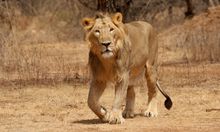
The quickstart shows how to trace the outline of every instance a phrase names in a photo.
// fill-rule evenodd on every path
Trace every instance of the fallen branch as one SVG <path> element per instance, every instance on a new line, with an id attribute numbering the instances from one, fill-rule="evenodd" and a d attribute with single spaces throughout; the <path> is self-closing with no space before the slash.
<path id="1" fill-rule="evenodd" d="M 220 111 L 220 109 L 217 109 L 213 108 L 211 109 L 206 109 L 206 112 L 219 111 Z"/>

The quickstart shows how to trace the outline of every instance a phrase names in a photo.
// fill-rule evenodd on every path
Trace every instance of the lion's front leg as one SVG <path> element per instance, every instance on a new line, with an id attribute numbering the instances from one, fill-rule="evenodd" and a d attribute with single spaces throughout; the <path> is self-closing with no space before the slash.
<path id="1" fill-rule="evenodd" d="M 125 120 L 122 115 L 122 106 L 126 97 L 128 85 L 129 78 L 129 74 L 127 72 L 123 74 L 122 75 L 120 81 L 119 80 L 116 84 L 115 91 L 115 96 L 113 106 L 111 111 L 107 112 L 106 116 L 104 117 L 110 122 L 108 123 L 115 124 L 122 124 Z"/>
<path id="2" fill-rule="evenodd" d="M 106 112 L 105 108 L 100 105 L 99 100 L 104 91 L 104 90 L 106 87 L 106 82 L 92 81 L 90 85 L 90 87 L 88 99 L 88 105 L 91 110 L 101 119 L 103 119 L 106 114 Z"/>

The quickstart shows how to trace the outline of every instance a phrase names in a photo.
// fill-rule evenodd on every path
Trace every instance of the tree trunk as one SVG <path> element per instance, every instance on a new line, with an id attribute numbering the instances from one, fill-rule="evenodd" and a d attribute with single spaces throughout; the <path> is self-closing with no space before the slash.
<path id="1" fill-rule="evenodd" d="M 123 14 L 125 22 L 127 20 L 127 16 L 131 3 L 132 5 L 132 0 L 97 0 L 97 10 L 103 12 L 110 12 L 108 13 L 121 12 Z"/>
<path id="2" fill-rule="evenodd" d="M 97 0 L 97 9 L 98 11 L 107 12 L 115 12 L 115 7 L 114 6 L 115 0 Z"/>
<path id="3" fill-rule="evenodd" d="M 185 16 L 188 17 L 193 17 L 194 15 L 193 10 L 192 1 L 190 0 L 185 0 L 186 2 L 187 7 L 187 11 L 185 12 Z"/>

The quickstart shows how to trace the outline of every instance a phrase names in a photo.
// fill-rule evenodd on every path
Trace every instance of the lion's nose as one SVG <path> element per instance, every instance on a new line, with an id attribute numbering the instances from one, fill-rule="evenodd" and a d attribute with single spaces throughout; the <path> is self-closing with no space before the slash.
<path id="1" fill-rule="evenodd" d="M 107 47 L 112 43 L 109 41 L 106 42 L 102 42 L 101 44 Z"/>

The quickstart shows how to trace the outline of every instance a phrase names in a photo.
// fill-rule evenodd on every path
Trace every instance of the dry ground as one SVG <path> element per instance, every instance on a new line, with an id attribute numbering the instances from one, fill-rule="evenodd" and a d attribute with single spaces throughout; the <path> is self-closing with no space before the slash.
<path id="1" fill-rule="evenodd" d="M 137 96 L 135 114 L 136 112 L 136 117 L 132 119 L 127 119 L 125 123 L 121 125 L 111 125 L 101 122 L 89 109 L 86 102 L 88 91 L 87 84 L 62 84 L 54 86 L 37 86 L 15 87 L 6 87 L 0 86 L 0 132 L 9 131 L 29 132 L 32 131 L 44 131 L 48 132 L 61 131 L 176 131 L 220 131 L 220 64 L 207 64 L 205 65 L 196 65 L 192 66 L 180 65 L 170 65 L 160 67 L 161 81 L 161 85 L 168 91 L 172 98 L 174 103 L 173 108 L 169 111 L 164 108 L 163 103 L 164 99 L 161 94 L 159 98 L 159 116 L 156 118 L 149 118 L 141 116 L 141 111 L 146 109 L 146 99 L 147 101 L 146 91 L 140 87 L 136 89 Z M 103 97 L 101 102 L 110 109 L 113 98 L 113 90 L 108 88 Z"/>

